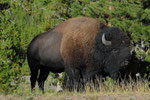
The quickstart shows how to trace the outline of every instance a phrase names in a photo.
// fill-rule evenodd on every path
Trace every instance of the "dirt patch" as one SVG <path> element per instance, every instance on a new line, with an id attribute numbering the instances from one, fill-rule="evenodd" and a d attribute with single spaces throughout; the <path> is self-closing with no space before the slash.
<path id="1" fill-rule="evenodd" d="M 22 97 L 24 98 L 18 97 L 8 96 L 0 95 L 0 100 L 25 100 L 23 99 L 27 100 L 25 99 L 30 100 L 150 100 L 150 93 L 140 94 L 136 94 L 132 93 L 134 94 L 107 94 L 93 95 L 95 94 L 89 95 L 91 94 L 87 95 L 80 95 L 64 96 L 62 95 L 58 96 L 60 95 L 56 96 L 46 96 L 42 95 L 44 96 L 34 97 L 30 97 L 32 98 L 28 97 L 26 98 Z"/>
<path id="2" fill-rule="evenodd" d="M 146 93 L 148 94 L 107 94 L 93 95 L 89 95 L 75 96 L 61 96 L 59 97 L 60 96 L 56 97 L 43 97 L 45 96 L 39 97 L 35 97 L 34 100 L 150 100 L 150 94 Z"/>
<path id="3" fill-rule="evenodd" d="M 22 98 L 18 97 L 16 97 L 5 95 L 0 95 L 0 100 L 22 100 Z"/>

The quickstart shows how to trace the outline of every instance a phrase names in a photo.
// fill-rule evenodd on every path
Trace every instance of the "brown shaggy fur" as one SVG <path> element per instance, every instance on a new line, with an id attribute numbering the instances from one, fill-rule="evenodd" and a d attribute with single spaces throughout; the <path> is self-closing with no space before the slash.
<path id="1" fill-rule="evenodd" d="M 65 63 L 70 61 L 72 62 L 74 61 L 80 63 L 80 62 L 82 63 L 83 62 L 82 59 L 86 60 L 90 60 L 89 55 L 91 54 L 89 54 L 92 50 L 93 45 L 95 41 L 95 38 L 98 32 L 100 32 L 103 27 L 107 27 L 98 20 L 100 19 L 96 19 L 85 17 L 79 17 L 77 18 L 73 18 L 66 21 L 59 25 L 55 28 L 52 30 L 55 32 L 59 32 L 63 33 L 63 39 L 62 37 L 61 47 L 60 51 Z M 90 61 L 86 61 L 86 63 L 89 70 L 91 66 Z M 80 66 L 73 66 L 76 67 L 82 67 Z"/>

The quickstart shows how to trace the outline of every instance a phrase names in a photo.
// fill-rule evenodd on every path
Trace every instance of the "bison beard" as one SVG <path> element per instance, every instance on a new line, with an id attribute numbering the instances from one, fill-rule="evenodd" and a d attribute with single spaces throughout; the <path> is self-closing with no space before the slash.
<path id="1" fill-rule="evenodd" d="M 45 33 L 39 35 L 32 40 L 28 47 L 27 54 L 28 61 L 31 72 L 31 85 L 32 91 L 35 86 L 36 80 L 37 80 L 38 80 L 38 84 L 40 88 L 44 93 L 44 83 L 50 71 L 56 73 L 62 72 L 65 71 L 64 88 L 71 90 L 74 88 L 80 89 L 80 85 L 78 84 L 83 84 L 83 86 L 90 79 L 94 79 L 96 75 L 108 75 L 115 79 L 117 78 L 117 75 L 120 69 L 122 69 L 127 63 L 127 62 L 130 58 L 130 51 L 129 47 L 130 43 L 127 35 L 120 30 L 116 27 L 109 27 L 103 24 L 97 19 L 90 18 L 86 17 L 80 17 L 78 18 L 73 18 L 66 21 L 59 25 L 53 29 Z M 38 71 L 39 70 L 40 70 L 40 74 L 38 78 L 39 79 L 37 79 Z"/>

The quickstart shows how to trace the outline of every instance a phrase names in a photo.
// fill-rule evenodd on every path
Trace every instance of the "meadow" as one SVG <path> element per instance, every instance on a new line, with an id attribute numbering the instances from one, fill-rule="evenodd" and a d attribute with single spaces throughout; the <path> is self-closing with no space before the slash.
<path id="1" fill-rule="evenodd" d="M 43 94 L 38 88 L 38 86 L 36 86 L 35 91 L 32 93 L 31 94 L 29 75 L 21 79 L 25 81 L 23 82 L 21 82 L 17 88 L 13 93 L 5 95 L 6 94 L 0 94 L 0 98 L 4 100 L 79 100 L 77 99 L 86 100 L 149 100 L 150 98 L 150 89 L 148 80 L 137 77 L 137 79 L 136 81 L 132 79 L 131 79 L 127 82 L 128 81 L 124 79 L 123 78 L 121 82 L 115 81 L 108 77 L 107 77 L 105 81 L 103 83 L 102 80 L 101 80 L 96 79 L 99 81 L 98 87 L 94 87 L 94 84 L 91 83 L 86 85 L 85 90 L 86 91 L 79 92 L 75 90 L 74 90 L 70 92 L 70 91 L 59 89 L 62 91 L 57 91 L 57 83 L 56 83 L 59 79 L 61 77 L 57 78 L 53 78 L 50 74 L 49 76 L 45 83 L 45 93 Z M 60 86 L 62 86 L 61 84 Z"/>

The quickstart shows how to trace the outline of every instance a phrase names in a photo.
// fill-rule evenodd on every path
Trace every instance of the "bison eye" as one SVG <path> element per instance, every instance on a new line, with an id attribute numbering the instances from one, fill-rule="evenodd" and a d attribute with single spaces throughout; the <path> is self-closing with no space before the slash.
<path id="1" fill-rule="evenodd" d="M 122 43 L 124 44 L 125 42 L 123 39 Z"/>
<path id="2" fill-rule="evenodd" d="M 114 49 L 113 48 L 112 53 L 117 53 L 118 51 L 118 49 Z"/>

